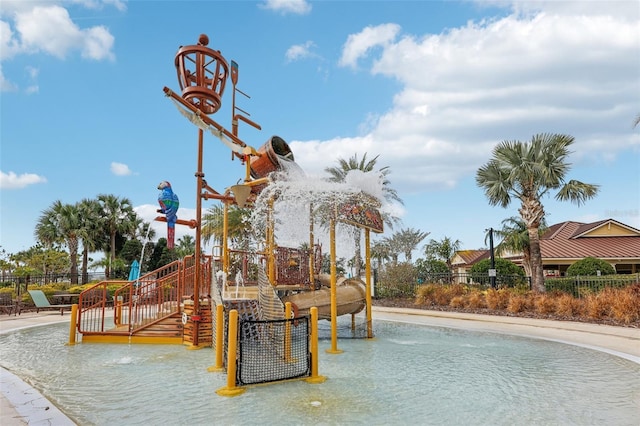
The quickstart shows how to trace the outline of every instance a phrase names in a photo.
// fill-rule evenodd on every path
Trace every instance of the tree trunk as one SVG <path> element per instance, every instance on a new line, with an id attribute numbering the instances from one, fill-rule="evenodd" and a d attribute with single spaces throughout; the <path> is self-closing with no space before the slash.
<path id="1" fill-rule="evenodd" d="M 528 231 L 530 246 L 532 287 L 533 291 L 542 293 L 545 292 L 544 279 L 540 246 L 538 227 L 529 227 Z"/>
<path id="2" fill-rule="evenodd" d="M 87 249 L 83 247 L 83 251 L 82 258 L 83 256 L 82 265 L 82 284 L 84 284 L 88 283 L 88 251 Z"/>

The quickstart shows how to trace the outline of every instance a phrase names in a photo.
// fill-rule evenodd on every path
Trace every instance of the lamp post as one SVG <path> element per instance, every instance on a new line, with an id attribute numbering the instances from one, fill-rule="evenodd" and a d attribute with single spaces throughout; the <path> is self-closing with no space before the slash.
<path id="1" fill-rule="evenodd" d="M 490 283 L 492 288 L 496 288 L 496 275 L 495 262 L 494 251 L 493 232 L 493 228 L 489 228 L 489 232 L 490 254 L 490 268 L 488 273 L 490 278 Z"/>

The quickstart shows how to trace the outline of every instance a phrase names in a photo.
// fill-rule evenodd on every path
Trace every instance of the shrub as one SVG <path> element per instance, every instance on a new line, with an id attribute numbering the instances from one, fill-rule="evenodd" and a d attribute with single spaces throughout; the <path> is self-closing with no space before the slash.
<path id="1" fill-rule="evenodd" d="M 414 294 L 416 287 L 417 279 L 415 269 L 410 263 L 402 263 L 397 265 L 388 267 L 385 271 L 380 274 L 378 283 L 376 285 L 376 297 L 406 297 Z"/>
<path id="2" fill-rule="evenodd" d="M 570 265 L 566 273 L 569 276 L 594 276 L 598 275 L 598 271 L 600 271 L 601 275 L 611 275 L 615 274 L 615 270 L 612 265 L 603 260 L 592 257 L 586 257 Z"/>

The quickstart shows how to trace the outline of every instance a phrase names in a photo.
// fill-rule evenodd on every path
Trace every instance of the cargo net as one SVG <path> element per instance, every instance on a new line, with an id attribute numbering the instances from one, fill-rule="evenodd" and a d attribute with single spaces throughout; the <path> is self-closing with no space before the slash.
<path id="1" fill-rule="evenodd" d="M 282 320 L 259 321 L 247 320 L 240 321 L 239 327 L 237 381 L 238 385 L 247 385 L 265 383 L 310 376 L 311 370 L 309 348 L 309 320 L 306 316 L 294 319 Z"/>
<path id="2" fill-rule="evenodd" d="M 343 315 L 337 317 L 337 323 L 336 327 L 338 339 L 363 339 L 368 338 L 368 330 L 365 313 L 361 313 L 354 316 L 352 320 L 352 314 Z M 318 320 L 318 340 L 320 341 L 331 340 L 331 320 Z"/>

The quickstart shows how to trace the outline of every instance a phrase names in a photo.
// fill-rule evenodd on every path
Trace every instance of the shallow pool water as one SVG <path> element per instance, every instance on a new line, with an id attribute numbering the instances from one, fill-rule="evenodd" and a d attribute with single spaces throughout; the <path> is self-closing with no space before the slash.
<path id="1" fill-rule="evenodd" d="M 337 355 L 324 352 L 332 346 L 329 340 L 320 340 L 319 370 L 328 380 L 320 385 L 296 381 L 247 388 L 245 394 L 235 397 L 221 397 L 215 391 L 226 385 L 226 374 L 206 372 L 216 360 L 212 349 L 190 350 L 178 345 L 137 345 L 81 344 L 67 347 L 68 326 L 63 324 L 22 330 L 0 336 L 0 364 L 32 385 L 80 425 L 206 425 L 214 424 L 237 425 L 270 424 L 293 425 L 384 425 L 395 424 L 470 425 L 559 424 L 591 425 L 637 425 L 640 411 L 640 365 L 606 353 L 554 342 L 458 330 L 376 321 L 374 327 L 376 339 L 341 339 L 337 347 L 345 352 Z"/>

